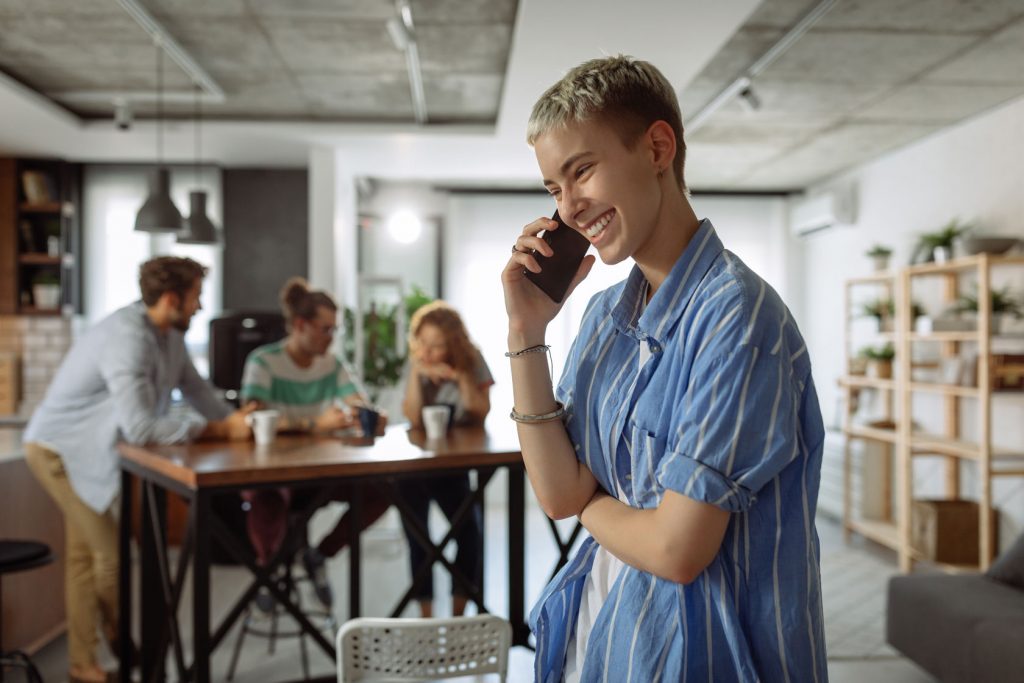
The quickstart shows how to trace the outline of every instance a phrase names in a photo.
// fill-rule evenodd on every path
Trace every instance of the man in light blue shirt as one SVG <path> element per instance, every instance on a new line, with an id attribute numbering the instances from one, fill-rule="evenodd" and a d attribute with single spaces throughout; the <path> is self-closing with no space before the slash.
<path id="1" fill-rule="evenodd" d="M 120 486 L 116 442 L 171 444 L 202 438 L 249 438 L 244 411 L 232 411 L 197 373 L 186 351 L 184 337 L 193 316 L 201 307 L 199 300 L 206 268 L 189 258 L 159 257 L 142 264 L 139 275 L 142 300 L 118 310 L 87 331 L 70 349 L 29 423 L 24 436 L 27 463 L 64 514 L 66 538 L 66 604 L 68 617 L 70 678 L 76 681 L 103 681 L 105 675 L 95 659 L 96 625 L 101 623 L 109 640 L 117 634 L 117 521 L 111 508 Z M 172 389 L 178 388 L 199 414 L 169 415 Z"/>
<path id="2" fill-rule="evenodd" d="M 654 66 L 624 56 L 591 60 L 571 71 L 540 98 L 531 117 L 527 135 L 566 228 L 544 217 L 526 226 L 502 275 L 507 310 L 516 420 L 527 470 L 541 506 L 553 518 L 576 516 L 592 535 L 544 591 L 530 618 L 537 640 L 536 677 L 540 681 L 827 681 L 817 539 L 814 523 L 824 432 L 806 348 L 785 304 L 769 286 L 723 246 L 709 220 L 698 220 L 688 201 L 683 174 L 685 154 L 680 113 L 673 88 Z M 576 229 L 587 237 L 605 263 L 636 262 L 628 279 L 594 296 L 587 309 L 555 396 L 543 351 L 545 328 L 560 308 L 524 277 L 524 270 L 542 270 L 534 252 L 550 257 L 552 249 L 538 234 L 548 229 Z M 578 269 L 572 287 L 585 278 L 595 259 L 588 255 Z"/>

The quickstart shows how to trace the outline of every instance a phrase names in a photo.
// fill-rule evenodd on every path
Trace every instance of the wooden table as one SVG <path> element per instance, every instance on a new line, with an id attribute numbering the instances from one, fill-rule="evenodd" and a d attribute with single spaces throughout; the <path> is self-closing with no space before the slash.
<path id="1" fill-rule="evenodd" d="M 498 468 L 508 469 L 509 609 L 514 644 L 527 644 L 529 630 L 525 621 L 524 558 L 525 550 L 524 467 L 515 430 L 501 422 L 493 428 L 456 428 L 441 442 L 427 442 L 422 431 L 395 426 L 376 439 L 281 436 L 269 447 L 257 447 L 251 442 L 203 442 L 172 446 L 120 446 L 122 477 L 121 520 L 131 519 L 133 476 L 141 481 L 142 524 L 140 533 L 142 622 L 141 663 L 144 682 L 162 678 L 167 649 L 172 646 L 180 680 L 210 681 L 210 656 L 261 586 L 265 587 L 332 659 L 334 646 L 269 578 L 274 566 L 292 558 L 277 557 L 268 567 L 257 566 L 254 558 L 211 508 L 213 496 L 257 487 L 316 486 L 322 493 L 294 523 L 289 533 L 303 533 L 311 512 L 326 499 L 328 485 L 343 482 L 385 482 L 393 489 L 397 478 L 476 470 L 479 485 L 459 511 L 472 510 L 472 501 L 481 501 L 484 488 Z M 216 541 L 250 569 L 256 579 L 215 631 L 210 630 L 210 569 L 212 541 Z M 168 567 L 165 538 L 166 491 L 178 492 L 189 504 L 189 524 L 174 575 Z M 189 563 L 192 571 L 193 662 L 186 666 L 176 615 Z M 128 643 L 132 625 L 131 561 L 120 563 L 120 642 Z M 350 548 L 350 618 L 360 614 L 360 544 L 357 536 Z M 130 558 L 131 523 L 121 523 L 121 558 Z M 352 502 L 353 525 L 358 528 L 363 504 L 356 485 Z M 452 572 L 453 568 L 436 547 L 428 560 L 441 562 Z M 476 593 L 482 610 L 482 585 Z M 129 653 L 121 652 L 122 663 L 128 663 Z"/>

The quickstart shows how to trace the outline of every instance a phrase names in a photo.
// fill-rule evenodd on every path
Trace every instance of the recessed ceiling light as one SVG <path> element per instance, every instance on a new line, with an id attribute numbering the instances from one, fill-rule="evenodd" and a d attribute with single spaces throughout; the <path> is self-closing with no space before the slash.
<path id="1" fill-rule="evenodd" d="M 422 231 L 422 223 L 419 217 L 411 211 L 403 209 L 396 212 L 391 216 L 388 222 L 388 230 L 393 239 L 402 244 L 410 244 L 416 241 L 419 237 Z"/>

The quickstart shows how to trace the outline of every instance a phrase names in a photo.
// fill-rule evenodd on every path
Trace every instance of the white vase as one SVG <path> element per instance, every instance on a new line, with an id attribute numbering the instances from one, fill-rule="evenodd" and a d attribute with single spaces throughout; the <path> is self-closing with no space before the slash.
<path id="1" fill-rule="evenodd" d="M 55 310 L 60 307 L 61 289 L 59 284 L 34 284 L 32 288 L 33 301 L 36 308 L 42 310 Z"/>

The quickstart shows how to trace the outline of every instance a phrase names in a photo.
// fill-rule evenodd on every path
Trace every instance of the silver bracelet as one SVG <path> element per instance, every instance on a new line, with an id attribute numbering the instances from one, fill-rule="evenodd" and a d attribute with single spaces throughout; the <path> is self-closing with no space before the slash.
<path id="1" fill-rule="evenodd" d="M 540 344 L 526 348 L 519 351 L 508 351 L 504 353 L 505 357 L 512 358 L 533 353 L 542 353 L 550 351 L 550 345 Z"/>
<path id="2" fill-rule="evenodd" d="M 561 419 L 565 413 L 565 406 L 560 402 L 556 401 L 556 407 L 553 411 L 543 414 L 522 414 L 517 412 L 513 406 L 510 414 L 510 418 L 517 423 L 543 423 Z"/>

